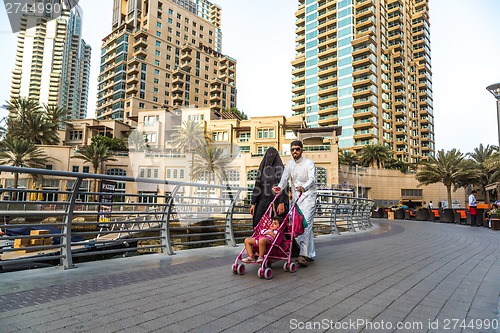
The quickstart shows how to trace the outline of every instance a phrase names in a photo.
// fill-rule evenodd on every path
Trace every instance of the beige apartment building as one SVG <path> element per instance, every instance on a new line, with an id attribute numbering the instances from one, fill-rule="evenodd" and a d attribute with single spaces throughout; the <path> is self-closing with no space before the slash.
<path id="1" fill-rule="evenodd" d="M 152 1 L 144 0 L 114 0 L 112 33 L 103 39 L 100 74 L 98 80 L 97 119 L 116 119 L 135 126 L 139 112 L 145 110 L 170 107 L 182 107 L 195 106 L 219 111 L 236 107 L 236 60 L 221 53 L 222 36 L 220 26 L 221 7 L 206 1 L 175 0 Z"/>
<path id="2" fill-rule="evenodd" d="M 416 204 L 431 200 L 435 203 L 446 199 L 446 188 L 441 184 L 419 187 L 414 174 L 404 174 L 399 171 L 373 168 L 358 168 L 338 165 L 338 150 L 337 141 L 341 129 L 333 127 L 306 128 L 303 115 L 288 117 L 281 116 L 257 117 L 247 120 L 242 120 L 227 112 L 217 112 L 209 108 L 199 108 L 177 109 L 171 108 L 142 110 L 136 120 L 139 126 L 135 129 L 119 121 L 87 119 L 71 121 L 65 130 L 60 132 L 62 142 L 61 146 L 41 146 L 52 159 L 47 168 L 51 169 L 86 173 L 93 172 L 91 166 L 78 159 L 71 158 L 78 147 L 90 144 L 93 136 L 101 135 L 126 139 L 133 131 L 137 131 L 146 138 L 148 149 L 137 149 L 133 142 L 129 142 L 129 151 L 116 153 L 116 161 L 107 162 L 100 172 L 103 174 L 177 181 L 205 183 L 206 179 L 191 179 L 191 153 L 182 151 L 173 146 L 172 137 L 186 121 L 198 121 L 211 139 L 212 146 L 224 150 L 224 155 L 232 158 L 226 169 L 227 178 L 224 184 L 247 187 L 253 187 L 259 165 L 267 148 L 274 147 L 280 152 L 284 163 L 291 159 L 289 147 L 291 141 L 298 139 L 304 141 L 305 155 L 315 161 L 317 182 L 320 188 L 327 189 L 338 188 L 351 189 L 354 195 L 357 186 L 359 196 L 374 200 L 380 205 L 388 206 L 399 202 L 411 200 Z M 170 191 L 169 186 L 161 187 L 141 182 L 128 184 L 118 183 L 117 192 L 140 193 L 153 199 L 156 195 Z M 44 189 L 56 191 L 70 189 L 73 184 L 65 180 L 52 177 L 45 177 L 42 184 Z M 0 180 L 0 185 L 5 188 L 13 185 L 13 175 L 2 173 Z M 461 189 L 453 193 L 453 199 L 465 205 L 466 193 Z M 32 188 L 33 179 L 25 175 L 20 180 L 19 187 Z M 82 190 L 90 188 L 90 183 L 85 181 L 81 186 Z M 56 200 L 57 194 L 48 197 L 49 200 Z"/>
<path id="3" fill-rule="evenodd" d="M 340 126 L 343 130 L 338 142 L 340 149 L 361 150 L 366 144 L 383 144 L 391 149 L 396 159 L 413 164 L 432 155 L 435 151 L 429 18 L 428 0 L 356 0 L 352 1 L 330 0 L 300 1 L 296 16 L 296 56 L 292 63 L 293 67 L 292 76 L 293 110 L 295 114 L 304 115 L 307 127 Z"/>

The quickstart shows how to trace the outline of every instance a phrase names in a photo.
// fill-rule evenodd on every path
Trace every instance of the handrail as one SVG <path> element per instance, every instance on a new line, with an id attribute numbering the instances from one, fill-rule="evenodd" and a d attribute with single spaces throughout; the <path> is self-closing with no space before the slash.
<path id="1" fill-rule="evenodd" d="M 0 166 L 0 172 L 21 174 L 26 179 L 36 174 L 73 182 L 71 190 L 57 189 L 1 188 L 0 192 L 16 193 L 14 197 L 0 197 L 0 226 L 8 235 L 0 237 L 0 259 L 2 265 L 45 261 L 67 269 L 75 267 L 74 258 L 113 255 L 131 252 L 138 253 L 159 252 L 171 255 L 185 248 L 220 245 L 237 246 L 253 231 L 249 209 L 252 189 L 238 186 L 170 181 L 148 178 L 140 178 L 4 166 Z M 353 232 L 370 227 L 370 211 L 374 201 L 320 192 L 318 196 L 318 206 L 315 219 L 315 232 L 339 233 L 345 231 Z M 100 192 L 81 187 L 84 181 L 88 184 L 102 180 L 110 180 L 126 184 L 125 189 L 113 192 Z M 165 184 L 165 193 L 147 192 L 138 193 L 133 190 L 139 182 L 158 184 L 162 190 Z M 101 198 L 105 195 L 112 196 L 110 202 L 94 202 L 94 198 Z M 20 235 L 23 230 L 29 232 Z"/>

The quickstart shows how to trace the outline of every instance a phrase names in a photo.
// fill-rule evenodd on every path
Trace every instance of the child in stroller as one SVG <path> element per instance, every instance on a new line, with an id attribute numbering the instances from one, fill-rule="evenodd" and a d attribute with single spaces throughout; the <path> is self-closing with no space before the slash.
<path id="1" fill-rule="evenodd" d="M 263 262 L 266 248 L 269 243 L 272 243 L 276 236 L 277 236 L 279 227 L 282 221 L 281 217 L 275 216 L 272 221 L 268 229 L 262 229 L 258 235 L 246 238 L 244 242 L 247 253 L 248 256 L 241 261 L 247 263 L 251 263 L 255 262 L 259 263 Z M 252 247 L 257 244 L 259 249 L 258 259 L 255 260 Z"/>

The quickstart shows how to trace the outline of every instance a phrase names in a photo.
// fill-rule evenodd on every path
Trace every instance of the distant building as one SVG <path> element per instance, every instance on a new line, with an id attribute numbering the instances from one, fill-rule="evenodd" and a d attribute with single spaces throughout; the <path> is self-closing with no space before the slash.
<path id="1" fill-rule="evenodd" d="M 299 5 L 296 15 L 296 56 L 292 63 L 293 104 L 292 109 L 296 115 L 304 115 L 307 127 L 341 126 L 343 130 L 338 142 L 339 148 L 357 151 L 369 144 L 380 144 L 388 146 L 397 160 L 414 163 L 433 155 L 435 150 L 429 13 L 428 0 L 330 0 L 298 0 Z"/>
<path id="2" fill-rule="evenodd" d="M 66 109 L 68 113 L 68 119 L 82 119 L 87 117 L 87 107 L 89 83 L 91 49 L 81 37 L 82 29 L 82 13 L 79 5 L 70 10 L 64 9 L 62 15 L 57 18 L 22 15 L 22 25 L 34 26 L 33 28 L 23 29 L 18 34 L 16 61 L 12 76 L 11 99 L 25 97 L 36 100 L 41 104 L 56 105 Z"/>
<path id="3" fill-rule="evenodd" d="M 101 66 L 99 78 L 96 115 L 98 119 L 116 119 L 132 125 L 141 110 L 156 109 L 170 107 L 184 107 L 195 106 L 219 111 L 236 107 L 236 60 L 222 53 L 221 46 L 222 38 L 220 26 L 220 7 L 207 1 L 175 0 L 177 1 L 115 0 L 113 10 L 112 33 L 104 38 L 101 53 Z"/>

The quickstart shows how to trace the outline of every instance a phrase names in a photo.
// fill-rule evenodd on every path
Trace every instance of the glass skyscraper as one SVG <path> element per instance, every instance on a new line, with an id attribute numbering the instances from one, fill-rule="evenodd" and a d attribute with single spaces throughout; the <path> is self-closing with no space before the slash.
<path id="1" fill-rule="evenodd" d="M 430 59 L 430 41 L 428 0 L 300 0 L 296 16 L 296 57 L 292 63 L 293 104 L 292 109 L 294 113 L 304 115 L 308 127 L 342 126 L 342 134 L 339 138 L 339 148 L 357 151 L 369 144 L 383 144 L 390 148 L 396 159 L 407 162 L 416 162 L 434 153 L 434 137 L 432 99 L 432 75 Z"/>

